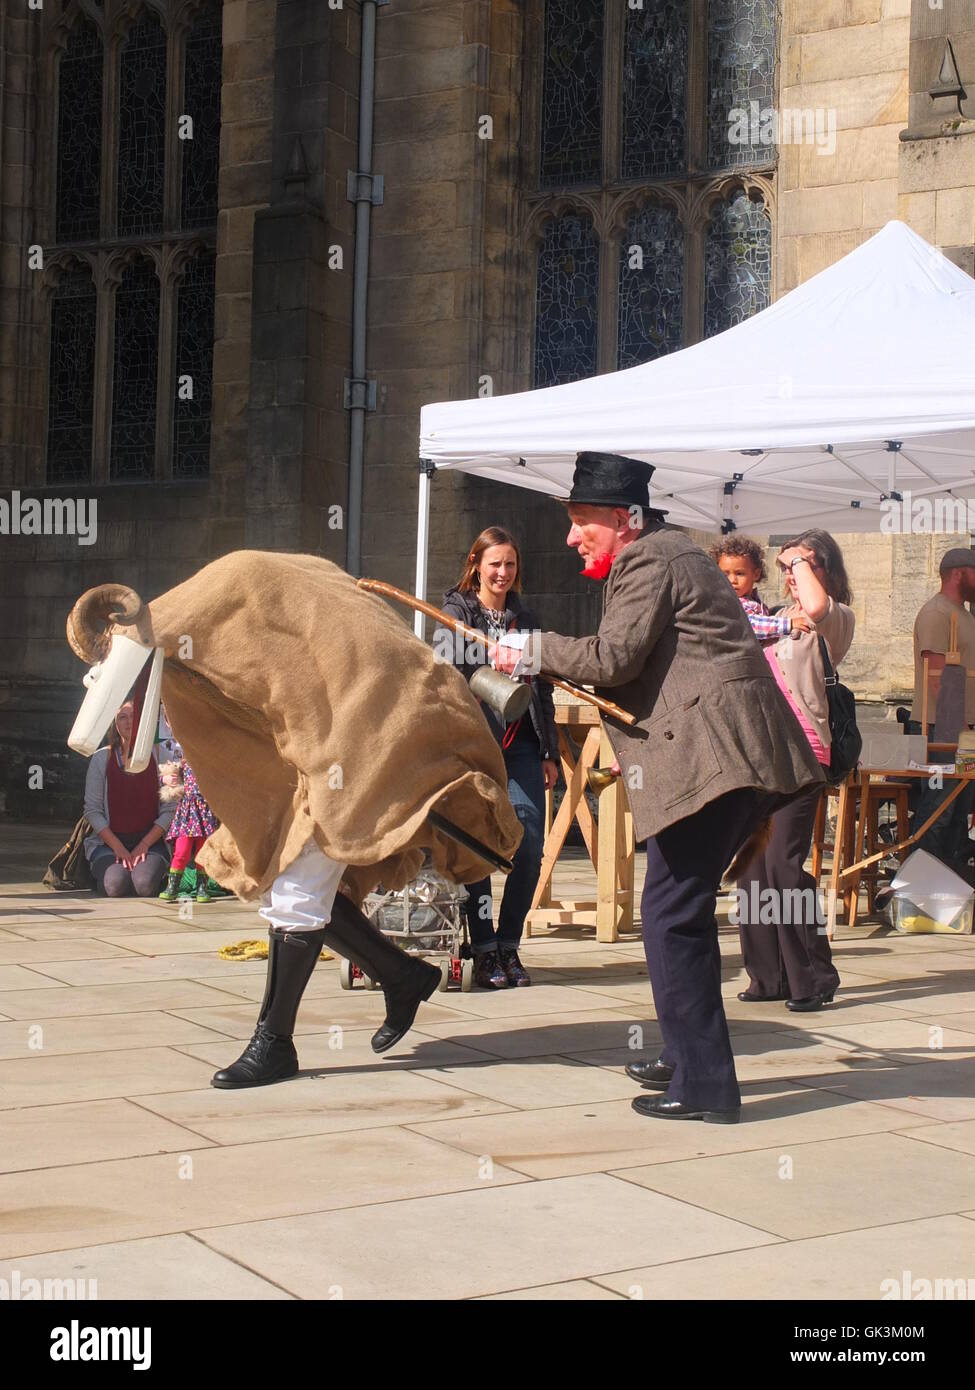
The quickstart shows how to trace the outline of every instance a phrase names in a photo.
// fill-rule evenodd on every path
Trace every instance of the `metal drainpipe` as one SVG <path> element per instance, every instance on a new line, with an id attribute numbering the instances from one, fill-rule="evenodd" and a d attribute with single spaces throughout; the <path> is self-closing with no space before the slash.
<path id="1" fill-rule="evenodd" d="M 358 143 L 358 169 L 348 174 L 348 197 L 356 204 L 352 322 L 352 353 L 351 376 L 345 383 L 345 405 L 350 411 L 347 553 L 347 569 L 353 576 L 360 574 L 365 414 L 368 409 L 375 409 L 376 386 L 366 378 L 367 304 L 371 207 L 382 203 L 382 176 L 372 174 L 373 123 L 375 96 L 376 9 L 389 0 L 361 0 L 361 42 Z"/>

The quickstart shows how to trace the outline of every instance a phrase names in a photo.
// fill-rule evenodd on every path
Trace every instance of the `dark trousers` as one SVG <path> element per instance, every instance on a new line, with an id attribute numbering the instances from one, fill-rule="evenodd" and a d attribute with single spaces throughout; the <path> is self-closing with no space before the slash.
<path id="1" fill-rule="evenodd" d="M 721 877 L 738 848 L 756 826 L 770 800 L 754 788 L 732 791 L 647 841 L 647 870 L 641 905 L 643 938 L 655 1007 L 663 1041 L 661 1060 L 675 1069 L 667 1096 L 696 1108 L 731 1109 L 741 1102 L 721 993 L 720 959 L 715 908 Z"/>
<path id="2" fill-rule="evenodd" d="M 969 858 L 972 849 L 968 832 L 968 818 L 975 804 L 975 783 L 969 783 L 961 791 L 944 814 L 938 818 L 912 849 L 923 849 L 949 866 Z M 954 780 L 945 778 L 940 788 L 931 787 L 924 779 L 912 779 L 912 792 L 913 828 L 919 828 L 948 797 L 957 784 Z M 908 733 L 917 734 L 922 731 L 920 722 L 910 721 L 906 727 Z M 928 739 L 933 738 L 933 725 L 928 725 Z"/>
<path id="3" fill-rule="evenodd" d="M 796 999 L 834 991 L 840 978 L 832 962 L 829 942 L 825 932 L 825 919 L 813 877 L 803 868 L 810 849 L 821 789 L 816 787 L 798 797 L 774 815 L 770 843 L 739 885 L 739 926 L 744 965 L 750 979 L 749 993 L 758 996 L 785 996 Z"/>
<path id="4" fill-rule="evenodd" d="M 544 778 L 538 742 L 534 739 L 517 740 L 504 752 L 509 800 L 523 828 L 523 836 L 513 859 L 513 868 L 506 878 L 500 910 L 497 936 L 494 930 L 490 877 L 468 887 L 468 927 L 473 954 L 478 954 L 499 949 L 517 949 L 520 943 L 525 919 L 538 883 L 544 838 L 545 793 Z"/>

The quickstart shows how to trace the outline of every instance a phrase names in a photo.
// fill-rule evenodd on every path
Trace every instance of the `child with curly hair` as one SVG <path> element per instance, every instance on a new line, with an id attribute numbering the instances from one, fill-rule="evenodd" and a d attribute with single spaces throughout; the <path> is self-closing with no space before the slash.
<path id="1" fill-rule="evenodd" d="M 755 540 L 732 533 L 710 548 L 710 556 L 728 579 L 742 604 L 757 638 L 763 642 L 774 640 L 800 630 L 808 630 L 805 619 L 771 614 L 757 592 L 757 586 L 766 576 L 766 569 L 761 548 Z"/>

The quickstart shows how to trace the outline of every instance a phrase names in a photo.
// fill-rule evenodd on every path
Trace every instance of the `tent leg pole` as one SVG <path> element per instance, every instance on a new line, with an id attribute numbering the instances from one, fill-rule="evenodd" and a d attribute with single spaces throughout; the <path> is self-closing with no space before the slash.
<path id="1" fill-rule="evenodd" d="M 426 600 L 429 536 L 429 526 L 431 483 L 435 465 L 430 460 L 420 459 L 418 509 L 415 596 L 421 599 Z M 425 616 L 417 611 L 414 620 L 414 630 L 417 637 L 423 640 L 425 631 Z"/>

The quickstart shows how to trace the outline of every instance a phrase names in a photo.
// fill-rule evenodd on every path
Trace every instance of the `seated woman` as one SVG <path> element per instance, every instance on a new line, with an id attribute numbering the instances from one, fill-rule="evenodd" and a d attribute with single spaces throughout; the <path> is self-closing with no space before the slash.
<path id="1" fill-rule="evenodd" d="M 130 774 L 123 769 L 132 731 L 133 705 L 127 701 L 120 709 L 109 735 L 109 745 L 92 754 L 85 783 L 85 815 L 95 831 L 85 840 L 85 853 L 99 893 L 112 897 L 157 895 L 170 861 L 164 838 L 175 808 L 160 807 L 158 770 L 154 757 L 142 773 Z"/>

